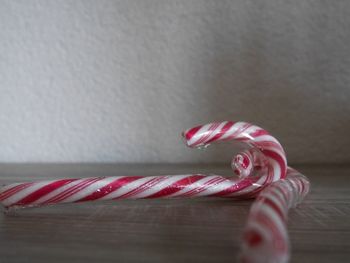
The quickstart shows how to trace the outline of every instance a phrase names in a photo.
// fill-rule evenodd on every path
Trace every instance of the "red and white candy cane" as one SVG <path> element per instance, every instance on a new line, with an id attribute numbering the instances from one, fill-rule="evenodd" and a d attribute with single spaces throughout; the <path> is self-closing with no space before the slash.
<path id="1" fill-rule="evenodd" d="M 233 160 L 233 166 L 239 176 L 230 178 L 217 175 L 203 175 L 197 174 L 165 176 L 131 176 L 101 177 L 78 179 L 71 179 L 11 184 L 0 189 L 0 203 L 6 207 L 15 207 L 39 206 L 51 204 L 101 200 L 109 200 L 131 198 L 159 198 L 213 196 L 218 197 L 253 197 L 263 188 L 273 182 L 285 177 L 287 168 L 285 154 L 279 142 L 266 131 L 258 126 L 243 122 L 226 122 L 212 123 L 196 127 L 188 130 L 183 133 L 186 143 L 190 147 L 200 147 L 218 141 L 233 140 L 247 143 L 251 148 L 237 155 Z M 259 169 L 252 168 L 256 164 Z"/>
<path id="2" fill-rule="evenodd" d="M 252 205 L 243 236 L 241 262 L 248 263 L 248 262 L 275 263 L 289 262 L 289 241 L 286 223 L 289 209 L 296 206 L 306 196 L 309 191 L 309 182 L 307 178 L 292 168 L 288 168 L 287 174 L 286 178 L 275 182 L 265 188 L 259 195 Z"/>
<path id="3" fill-rule="evenodd" d="M 258 197 L 257 203 L 253 205 L 244 240 L 243 254 L 241 260 L 247 262 L 271 262 L 259 260 L 259 250 L 270 248 L 267 255 L 260 259 L 275 257 L 282 259 L 288 258 L 288 249 L 285 222 L 287 212 L 290 206 L 305 195 L 308 188 L 307 179 L 288 168 L 287 175 L 287 163 L 285 153 L 280 143 L 265 130 L 249 123 L 224 121 L 198 126 L 188 130 L 182 134 L 188 147 L 201 147 L 217 141 L 226 141 L 230 140 L 242 142 L 249 147 L 234 157 L 231 164 L 237 176 L 225 177 L 218 175 L 204 175 L 198 174 L 163 176 L 125 176 L 54 180 L 11 184 L 0 189 L 0 203 L 7 208 L 14 207 L 21 207 L 40 206 L 52 204 L 102 200 L 118 200 L 116 199 L 199 197 L 205 196 L 243 198 L 249 198 L 256 197 L 262 190 L 266 188 Z M 261 238 L 261 243 L 253 241 L 257 238 Z"/>

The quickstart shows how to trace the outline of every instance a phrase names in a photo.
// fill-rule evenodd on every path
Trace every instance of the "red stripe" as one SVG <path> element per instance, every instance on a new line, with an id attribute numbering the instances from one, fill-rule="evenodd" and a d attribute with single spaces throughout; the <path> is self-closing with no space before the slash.
<path id="1" fill-rule="evenodd" d="M 248 169 L 247 168 L 251 162 L 251 158 L 253 157 L 250 157 L 247 153 L 243 153 L 242 156 L 243 160 L 242 162 L 242 166 L 244 169 Z"/>
<path id="2" fill-rule="evenodd" d="M 220 182 L 225 180 L 226 179 L 215 177 L 212 179 L 211 179 L 200 186 L 191 190 L 180 195 L 182 197 L 187 197 L 192 196 L 196 194 L 200 193 L 207 189 L 209 187 L 215 185 Z"/>
<path id="3" fill-rule="evenodd" d="M 297 189 L 299 194 L 301 194 L 303 191 L 302 192 L 303 188 L 302 181 L 300 180 L 287 180 L 293 182 L 297 184 L 297 188 L 299 189 Z"/>
<path id="4" fill-rule="evenodd" d="M 282 201 L 286 204 L 288 204 L 289 199 L 290 197 L 288 195 L 289 191 L 286 191 L 285 186 L 284 186 L 280 184 L 275 184 L 277 185 L 271 186 L 276 190 L 282 195 L 283 199 L 284 200 L 280 200 Z M 280 195 L 277 197 L 281 198 Z M 287 196 L 286 194 L 287 192 Z"/>
<path id="5" fill-rule="evenodd" d="M 302 190 L 303 188 L 301 180 L 287 180 L 293 182 L 297 185 L 298 190 L 297 188 L 297 190 L 299 194 L 302 194 Z"/>
<path id="6" fill-rule="evenodd" d="M 292 198 L 295 199 L 298 198 L 294 196 L 297 194 L 297 195 L 301 195 L 300 188 L 300 187 L 296 181 L 292 180 L 284 180 L 285 182 L 284 186 L 285 190 L 289 195 L 288 198 Z M 295 191 L 290 191 L 290 189 L 291 188 Z M 292 201 L 295 202 L 295 201 L 296 200 Z M 287 187 L 289 186 L 289 188 Z M 294 192 L 295 194 L 293 194 Z M 288 186 L 287 185 L 288 183 Z"/>
<path id="7" fill-rule="evenodd" d="M 237 130 L 236 135 L 237 137 L 239 133 L 240 134 L 241 134 L 249 128 L 253 126 L 252 124 L 248 123 L 244 123 L 242 127 L 241 128 Z"/>
<path id="8" fill-rule="evenodd" d="M 82 185 L 77 189 L 76 189 L 73 191 L 67 194 L 63 197 L 62 197 L 57 201 L 55 202 L 59 202 L 63 201 L 68 198 L 81 191 L 85 189 L 89 186 L 95 183 L 104 179 L 105 178 L 96 178 L 92 180 L 83 185 Z"/>
<path id="9" fill-rule="evenodd" d="M 277 189 L 274 185 L 272 190 L 271 188 L 273 187 L 270 188 L 266 194 L 266 195 L 270 195 L 277 199 L 283 207 L 288 207 L 288 204 L 284 198 L 283 194 L 281 198 L 281 195 L 278 194 L 281 193 L 279 189 Z M 265 196 L 265 193 L 264 194 Z"/>
<path id="10" fill-rule="evenodd" d="M 304 181 L 300 179 L 298 181 L 300 182 L 301 188 L 301 194 L 304 193 L 305 190 Z"/>
<path id="11" fill-rule="evenodd" d="M 271 200 L 269 197 L 265 196 L 261 201 L 266 205 L 270 207 L 272 209 L 278 214 L 282 221 L 285 221 L 286 217 L 285 219 L 285 214 L 283 212 L 275 202 L 276 201 Z"/>
<path id="12" fill-rule="evenodd" d="M 165 179 L 165 177 L 157 177 L 152 179 L 151 179 L 134 189 L 120 196 L 113 199 L 113 200 L 117 199 L 128 198 L 132 196 L 140 193 L 148 189 L 154 185 L 155 184 Z"/>
<path id="13" fill-rule="evenodd" d="M 258 187 L 252 190 L 249 190 L 249 192 L 243 193 L 238 193 L 238 195 L 228 196 L 227 197 L 237 198 L 242 199 L 248 199 L 255 198 L 257 194 L 263 190 L 263 186 L 255 186 Z M 250 183 L 248 186 L 248 184 L 240 189 L 236 190 L 238 191 L 242 191 L 246 188 L 252 185 L 253 185 L 263 177 L 261 177 L 255 176 L 257 177 L 246 178 L 247 182 L 243 181 L 239 182 L 240 183 Z M 259 185 L 263 185 L 265 183 L 260 184 L 259 182 Z M 233 193 L 237 191 L 232 192 Z"/>
<path id="14" fill-rule="evenodd" d="M 190 190 L 186 192 L 179 195 L 179 196 L 184 197 L 190 195 L 194 192 L 195 192 L 205 185 L 210 184 L 212 182 L 217 180 L 216 176 L 215 178 L 211 179 L 205 183 L 200 185 L 200 186 Z"/>
<path id="15" fill-rule="evenodd" d="M 236 138 L 241 135 L 242 135 L 243 132 L 252 126 L 252 124 L 246 123 L 244 123 L 243 126 L 236 130 L 233 134 L 226 138 L 224 139 L 227 140 L 232 140 L 230 139 L 242 141 L 243 140 L 251 141 L 253 140 L 249 137 L 245 136 L 242 138 Z"/>
<path id="16" fill-rule="evenodd" d="M 261 211 L 259 211 L 259 212 L 256 216 L 256 221 L 260 222 L 267 230 L 269 230 L 272 235 L 273 239 L 272 242 L 271 242 L 275 250 L 275 252 L 279 253 L 283 253 L 287 252 L 288 248 L 287 241 L 280 231 L 276 224 L 276 222 L 271 218 L 266 215 Z M 286 228 L 285 227 L 284 223 L 282 223 L 284 228 Z"/>
<path id="17" fill-rule="evenodd" d="M 234 124 L 234 122 L 227 122 L 223 127 L 220 132 L 213 137 L 209 140 L 206 142 L 208 143 L 219 140 Z"/>
<path id="18" fill-rule="evenodd" d="M 70 195 L 69 194 L 77 189 L 79 189 L 79 187 L 83 186 L 96 179 L 97 178 L 88 178 L 71 187 L 56 195 L 42 203 L 42 204 L 55 203 L 56 203 L 65 198 L 66 195 Z"/>
<path id="19" fill-rule="evenodd" d="M 286 162 L 284 158 L 279 154 L 278 153 L 271 150 L 262 149 L 261 151 L 262 151 L 264 155 L 273 159 L 279 164 L 281 171 L 280 179 L 282 179 L 286 177 L 286 170 L 287 172 Z M 272 167 L 271 168 L 272 170 Z"/>
<path id="20" fill-rule="evenodd" d="M 37 200 L 41 197 L 48 194 L 53 191 L 67 184 L 76 180 L 78 179 L 64 179 L 66 180 L 61 180 L 50 183 L 35 191 L 31 193 L 22 199 L 17 202 L 16 201 L 16 205 L 24 205 L 29 204 Z"/>
<path id="21" fill-rule="evenodd" d="M 188 142 L 200 129 L 204 126 L 199 126 L 195 127 L 187 131 L 184 135 L 185 138 Z"/>
<path id="22" fill-rule="evenodd" d="M 179 191 L 185 188 L 189 185 L 194 183 L 201 179 L 202 179 L 206 176 L 198 175 L 195 175 L 191 176 L 181 179 L 159 191 L 147 197 L 148 198 L 158 198 L 170 195 Z"/>
<path id="23" fill-rule="evenodd" d="M 212 196 L 223 197 L 230 194 L 234 193 L 238 191 L 240 191 L 252 185 L 253 183 L 254 182 L 250 179 L 244 179 L 244 180 L 237 182 L 233 182 L 232 186 L 212 195 Z M 227 180 L 229 180 L 228 178 Z"/>
<path id="24" fill-rule="evenodd" d="M 13 195 L 25 189 L 34 184 L 35 183 L 23 183 L 7 190 L 0 194 L 0 201 L 4 200 Z"/>
<path id="25" fill-rule="evenodd" d="M 261 244 L 263 242 L 263 238 L 261 234 L 255 230 L 254 229 L 250 229 L 244 232 L 243 238 L 250 247 L 254 247 Z"/>
<path id="26" fill-rule="evenodd" d="M 99 199 L 109 194 L 110 193 L 115 191 L 129 183 L 130 183 L 138 179 L 143 178 L 139 176 L 129 176 L 127 177 L 119 178 L 105 186 L 104 186 L 87 196 L 80 199 L 74 202 L 77 202 L 90 201 L 94 200 Z"/>
<path id="27" fill-rule="evenodd" d="M 265 135 L 269 135 L 269 134 L 266 130 L 262 129 L 257 129 L 256 131 L 250 134 L 251 136 L 256 138 L 257 137 Z"/>
<path id="28" fill-rule="evenodd" d="M 255 216 L 255 221 L 259 222 L 265 229 L 266 230 L 268 230 L 272 236 L 273 240 L 270 241 L 275 248 L 276 249 L 277 242 L 278 243 L 283 243 L 285 244 L 286 241 L 282 234 L 277 226 L 276 222 L 270 217 L 263 213 L 262 210 L 259 210 Z M 282 247 L 285 247 L 284 244 Z M 282 244 L 277 244 L 280 245 Z"/>
<path id="29" fill-rule="evenodd" d="M 256 145 L 259 147 L 264 148 L 270 147 L 275 148 L 278 150 L 280 150 L 284 155 L 285 153 L 283 148 L 278 142 L 270 141 L 256 141 L 255 144 Z"/>
<path id="30" fill-rule="evenodd" d="M 130 197 L 138 194 L 153 186 L 153 185 L 163 179 L 161 178 L 156 177 L 146 182 L 140 186 L 126 193 L 121 196 L 117 197 L 117 199 L 122 198 L 128 198 Z"/>
<path id="31" fill-rule="evenodd" d="M 219 184 L 225 181 L 227 179 L 223 178 L 218 178 L 218 179 L 212 182 L 209 183 L 211 184 L 206 184 L 198 190 L 193 193 L 192 193 L 189 195 L 186 196 L 191 196 L 198 195 L 198 194 L 203 192 L 212 187 L 214 187 Z"/>
<path id="32" fill-rule="evenodd" d="M 29 184 L 27 183 L 23 184 L 18 184 L 12 187 L 11 187 L 4 191 L 0 194 L 0 198 L 2 198 L 4 196 L 9 194 L 13 191 L 14 191 L 19 188 L 26 184 Z"/>
<path id="33" fill-rule="evenodd" d="M 80 186 L 81 185 L 85 184 L 87 181 L 87 180 L 91 181 L 92 179 L 91 178 L 87 179 L 82 179 L 82 181 L 68 188 L 61 192 L 60 192 L 49 199 L 41 203 L 44 204 L 52 203 L 54 202 L 66 194 L 69 193 Z"/>
<path id="34" fill-rule="evenodd" d="M 205 131 L 203 135 L 195 142 L 191 144 L 192 146 L 199 145 L 207 140 L 207 138 L 209 138 L 213 132 L 220 124 L 221 123 L 212 123 L 207 131 Z"/>
<path id="35" fill-rule="evenodd" d="M 272 163 L 270 162 L 269 164 L 268 162 L 267 178 L 265 183 L 263 184 L 266 186 L 271 185 L 273 182 L 275 175 L 276 174 Z M 279 167 L 281 171 L 280 172 L 281 175 L 283 172 L 283 170 L 280 165 Z"/>
<path id="36" fill-rule="evenodd" d="M 297 192 L 296 186 L 294 181 L 294 183 L 290 180 L 284 180 L 283 184 L 279 184 L 278 186 L 280 191 L 283 195 L 283 196 L 286 200 L 286 204 L 289 204 L 291 199 L 295 199 L 296 197 L 295 195 L 301 193 L 295 193 L 296 190 Z M 290 191 L 290 189 L 291 188 L 295 191 Z"/>

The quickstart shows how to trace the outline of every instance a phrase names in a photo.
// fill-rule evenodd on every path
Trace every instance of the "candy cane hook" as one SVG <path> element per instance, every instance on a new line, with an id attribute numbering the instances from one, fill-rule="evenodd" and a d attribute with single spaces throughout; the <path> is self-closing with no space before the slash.
<path id="1" fill-rule="evenodd" d="M 217 197 L 251 198 L 257 196 L 249 215 L 243 238 L 241 262 L 286 262 L 289 258 L 289 249 L 286 222 L 288 210 L 302 200 L 309 190 L 309 181 L 298 172 L 287 166 L 286 155 L 280 143 L 265 130 L 257 126 L 244 122 L 235 122 L 227 121 L 212 123 L 195 127 L 182 133 L 188 147 L 201 147 L 217 141 L 225 141 L 232 140 L 247 144 L 247 149 L 236 155 L 232 160 L 231 165 L 237 176 L 225 177 L 218 175 L 206 175 L 196 174 L 165 176 L 130 176 L 100 177 L 77 179 L 67 179 L 11 184 L 0 189 L 0 202 L 5 208 L 39 206 L 62 203 L 80 202 L 87 201 L 147 198 L 167 198 L 212 196 Z"/>
<path id="2" fill-rule="evenodd" d="M 165 176 L 125 176 L 54 180 L 38 182 L 20 183 L 9 185 L 0 189 L 0 203 L 6 207 L 15 207 L 40 206 L 52 204 L 100 200 L 109 200 L 130 198 L 134 199 L 141 198 L 160 198 L 183 197 L 211 196 L 222 197 L 253 197 L 265 186 L 286 176 L 287 163 L 283 149 L 279 142 L 260 127 L 244 122 L 233 122 L 225 121 L 198 126 L 182 133 L 187 145 L 191 147 L 200 147 L 218 141 L 234 140 L 246 143 L 251 148 L 237 155 L 233 160 L 233 166 L 239 176 L 229 178 L 217 175 L 202 175 L 198 174 Z M 254 170 L 255 165 L 260 168 Z"/>

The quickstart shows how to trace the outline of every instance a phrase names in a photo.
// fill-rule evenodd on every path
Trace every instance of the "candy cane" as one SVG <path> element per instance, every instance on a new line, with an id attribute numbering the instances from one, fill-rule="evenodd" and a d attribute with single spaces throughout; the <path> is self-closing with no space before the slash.
<path id="1" fill-rule="evenodd" d="M 289 167 L 287 172 L 287 163 L 285 153 L 280 143 L 265 130 L 249 123 L 224 121 L 198 126 L 183 132 L 183 136 L 187 145 L 191 147 L 202 147 L 214 142 L 231 140 L 245 143 L 249 148 L 234 156 L 231 165 L 237 176 L 225 177 L 218 175 L 204 175 L 198 174 L 163 176 L 131 176 L 99 177 L 79 179 L 68 179 L 21 183 L 11 184 L 0 189 L 0 203 L 7 208 L 14 207 L 21 207 L 40 206 L 52 204 L 102 200 L 115 200 L 119 199 L 197 197 L 205 196 L 243 198 L 250 198 L 258 196 L 256 203 L 253 205 L 244 237 L 243 253 L 241 258 L 242 262 L 285 262 L 288 258 L 288 239 L 285 222 L 289 208 L 302 198 L 308 191 L 308 180 Z"/>
<path id="2" fill-rule="evenodd" d="M 0 202 L 6 207 L 14 207 L 40 206 L 51 204 L 101 200 L 149 198 L 194 197 L 204 196 L 227 197 L 254 197 L 262 188 L 271 183 L 285 177 L 287 167 L 285 154 L 282 147 L 277 140 L 260 127 L 244 122 L 226 122 L 211 123 L 187 130 L 183 134 L 186 144 L 190 147 L 201 147 L 217 141 L 236 140 L 247 144 L 251 149 L 238 154 L 233 160 L 233 165 L 239 177 L 229 178 L 217 175 L 202 175 L 198 174 L 167 176 L 125 176 L 54 180 L 30 183 L 13 184 L 0 189 Z M 257 162 L 264 163 L 264 166 L 259 169 L 255 169 L 251 165 Z M 243 164 L 248 164 L 249 169 Z"/>
<path id="3" fill-rule="evenodd" d="M 307 178 L 292 168 L 288 168 L 287 176 L 286 178 L 273 183 L 264 189 L 259 195 L 256 200 L 252 205 L 243 237 L 241 262 L 247 263 L 252 262 L 271 263 L 276 262 L 280 263 L 289 261 L 289 241 L 286 223 L 289 209 L 299 204 L 309 191 L 309 182 Z"/>

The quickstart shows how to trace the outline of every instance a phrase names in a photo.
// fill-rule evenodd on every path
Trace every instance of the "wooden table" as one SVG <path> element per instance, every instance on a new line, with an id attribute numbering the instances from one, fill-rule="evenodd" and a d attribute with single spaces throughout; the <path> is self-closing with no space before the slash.
<path id="1" fill-rule="evenodd" d="M 46 262 L 169 262 L 235 262 L 239 249 L 240 235 L 246 219 L 251 201 L 234 201 L 227 199 L 203 199 L 186 200 L 129 200 L 114 202 L 92 203 L 84 203 L 76 205 L 63 205 L 33 209 L 25 209 L 8 215 L 0 214 L 0 262 Z M 305 202 L 290 212 L 289 226 L 292 248 L 292 262 L 350 262 L 350 166 L 298 166 L 300 170 L 309 177 L 312 183 L 312 191 Z M 231 174 L 227 166 L 211 165 L 111 165 L 77 164 L 56 164 L 40 165 L 0 164 L 0 179 L 2 183 L 53 178 L 125 175 L 177 174 L 194 172 Z"/>

